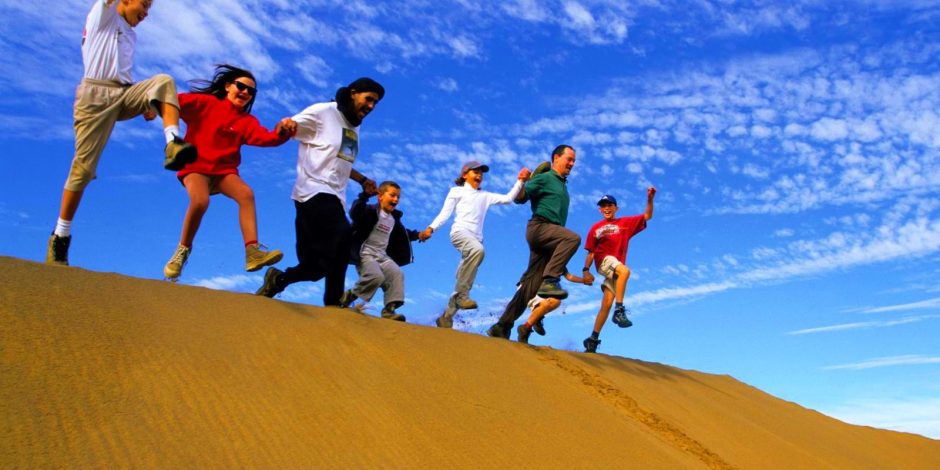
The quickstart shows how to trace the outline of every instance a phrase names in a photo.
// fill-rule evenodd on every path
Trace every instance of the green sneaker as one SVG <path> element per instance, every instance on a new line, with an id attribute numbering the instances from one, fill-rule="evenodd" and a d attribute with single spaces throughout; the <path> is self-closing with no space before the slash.
<path id="1" fill-rule="evenodd" d="M 284 290 L 286 286 L 283 286 L 278 283 L 280 275 L 284 273 L 275 267 L 269 267 L 264 276 L 263 285 L 254 294 L 272 298 Z"/>
<path id="2" fill-rule="evenodd" d="M 541 284 L 537 292 L 537 295 L 544 298 L 556 298 L 560 300 L 567 298 L 568 292 L 560 287 L 558 280 L 551 278 L 546 278 Z"/>
<path id="3" fill-rule="evenodd" d="M 528 344 L 528 340 L 531 333 L 533 331 L 524 324 L 521 324 L 517 329 L 517 340 L 521 343 Z"/>
<path id="4" fill-rule="evenodd" d="M 187 262 L 192 249 L 179 244 L 174 254 L 166 264 L 164 268 L 164 273 L 166 280 L 174 282 L 178 279 L 181 274 L 183 268 Z"/>
<path id="5" fill-rule="evenodd" d="M 182 169 L 188 164 L 196 160 L 197 154 L 196 148 L 191 144 L 184 141 L 180 137 L 176 136 L 172 141 L 166 144 L 165 149 L 165 156 L 164 165 L 165 169 L 172 171 L 178 171 Z"/>
<path id="6" fill-rule="evenodd" d="M 246 271 L 251 272 L 258 271 L 263 267 L 275 264 L 282 259 L 283 253 L 279 250 L 264 251 L 267 247 L 258 243 L 245 246 L 246 262 Z"/>
<path id="7" fill-rule="evenodd" d="M 53 233 L 48 240 L 46 260 L 45 261 L 46 264 L 68 266 L 68 250 L 70 245 L 71 237 L 62 237 L 58 236 Z"/>

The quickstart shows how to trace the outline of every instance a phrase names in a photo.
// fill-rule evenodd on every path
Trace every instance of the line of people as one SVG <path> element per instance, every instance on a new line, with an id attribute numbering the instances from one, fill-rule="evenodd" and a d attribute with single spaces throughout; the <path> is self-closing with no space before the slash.
<path id="1" fill-rule="evenodd" d="M 85 188 L 95 177 L 98 162 L 116 122 L 142 116 L 147 120 L 162 116 L 166 141 L 164 167 L 176 173 L 190 200 L 183 222 L 179 243 L 163 270 L 168 281 L 178 279 L 192 252 L 195 236 L 212 195 L 221 193 L 237 202 L 248 272 L 267 267 L 258 295 L 273 297 L 296 282 L 325 280 L 323 304 L 362 310 L 380 287 L 385 294 L 381 317 L 405 322 L 398 310 L 404 303 L 404 276 L 400 268 L 413 261 L 411 241 L 426 241 L 454 215 L 449 239 L 460 255 L 454 291 L 436 325 L 451 329 L 456 312 L 479 307 L 469 295 L 484 257 L 483 223 L 491 205 L 530 202 L 532 213 L 525 234 L 530 257 L 515 294 L 496 323 L 486 331 L 490 336 L 508 338 L 515 323 L 528 307 L 532 310 L 528 320 L 517 328 L 518 340 L 527 344 L 531 332 L 545 335 L 543 318 L 569 295 L 559 284 L 562 278 L 592 286 L 591 263 L 603 278 L 601 307 L 591 336 L 584 340 L 585 351 L 594 353 L 600 343 L 599 335 L 614 302 L 614 323 L 621 327 L 631 326 L 623 301 L 630 272 L 625 263 L 629 239 L 644 229 L 653 212 L 654 187 L 648 188 L 646 212 L 616 219 L 617 199 L 607 194 L 597 203 L 603 219 L 589 229 L 584 247 L 587 251 L 582 277 L 568 273 L 566 266 L 581 244 L 581 237 L 566 227 L 570 200 L 566 183 L 577 157 L 574 148 L 561 144 L 552 151 L 551 161 L 540 164 L 533 172 L 521 167 L 514 185 L 505 195 L 484 191 L 481 187 L 488 166 L 476 160 L 464 164 L 438 215 L 423 231 L 405 229 L 398 206 L 402 189 L 394 180 L 377 183 L 353 168 L 359 152 L 360 125 L 386 94 L 382 84 L 363 77 L 338 90 L 334 101 L 314 104 L 295 115 L 282 119 L 269 131 L 250 112 L 258 93 L 258 82 L 250 71 L 229 65 L 218 65 L 212 79 L 194 81 L 189 93 L 178 93 L 172 78 L 164 74 L 134 83 L 131 74 L 136 37 L 133 28 L 146 18 L 153 0 L 96 0 L 86 20 L 82 43 L 85 74 L 77 89 L 74 108 L 75 152 L 63 192 L 58 221 L 47 245 L 46 263 L 68 265 L 71 225 Z M 274 266 L 284 255 L 259 243 L 253 191 L 238 174 L 241 145 L 269 147 L 281 145 L 293 138 L 298 142 L 297 176 L 291 195 L 294 202 L 297 265 L 282 271 Z M 353 223 L 346 218 L 346 190 L 350 178 L 363 189 L 348 211 Z M 355 264 L 360 278 L 350 290 L 344 288 L 347 265 Z M 180 137 L 179 120 L 186 122 L 186 134 Z"/>

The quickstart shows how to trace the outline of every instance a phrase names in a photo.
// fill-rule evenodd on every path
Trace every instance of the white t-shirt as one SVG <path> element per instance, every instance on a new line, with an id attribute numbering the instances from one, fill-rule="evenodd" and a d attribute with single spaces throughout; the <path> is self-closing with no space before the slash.
<path id="1" fill-rule="evenodd" d="M 509 204 L 521 190 L 523 183 L 517 179 L 516 182 L 508 193 L 503 195 L 472 188 L 468 183 L 451 188 L 445 200 L 442 210 L 429 226 L 435 231 L 446 222 L 452 212 L 456 213 L 451 233 L 462 230 L 470 233 L 482 242 L 483 238 L 483 225 L 488 208 L 493 205 L 502 204 Z"/>
<path id="2" fill-rule="evenodd" d="M 99 80 L 114 81 L 126 84 L 133 84 L 132 74 L 133 58 L 136 41 L 136 34 L 133 29 L 124 18 L 117 14 L 117 5 L 121 0 L 115 0 L 110 6 L 106 6 L 106 0 L 96 0 L 87 17 L 83 33 L 82 50 L 84 66 L 84 77 Z"/>
<path id="3" fill-rule="evenodd" d="M 363 243 L 359 253 L 361 257 L 383 258 L 387 256 L 386 252 L 391 232 L 394 226 L 395 222 L 394 216 L 379 208 L 377 209 L 378 215 L 378 219 L 370 234 Z"/>
<path id="4" fill-rule="evenodd" d="M 292 118 L 298 125 L 295 139 L 299 142 L 297 166 L 297 177 L 291 198 L 299 202 L 304 202 L 319 193 L 334 194 L 346 208 L 346 188 L 350 173 L 358 153 L 359 146 L 358 127 L 352 127 L 337 108 L 337 102 L 312 104 Z"/>

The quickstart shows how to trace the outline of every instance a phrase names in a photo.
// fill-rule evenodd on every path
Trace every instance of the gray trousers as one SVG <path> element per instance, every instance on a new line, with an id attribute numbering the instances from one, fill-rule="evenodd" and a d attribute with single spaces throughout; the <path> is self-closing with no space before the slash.
<path id="1" fill-rule="evenodd" d="M 515 322 L 525 311 L 529 300 L 536 295 L 544 277 L 562 277 L 566 271 L 566 265 L 576 251 L 581 241 L 580 236 L 565 227 L 539 219 L 531 219 L 527 226 L 526 237 L 530 250 L 529 264 L 520 281 L 520 286 L 505 308 L 503 313 L 498 322 L 505 330 L 509 331 Z"/>
<path id="2" fill-rule="evenodd" d="M 483 246 L 479 240 L 473 235 L 465 231 L 458 230 L 451 233 L 451 242 L 461 255 L 461 260 L 458 266 L 456 274 L 455 298 L 467 298 L 475 280 L 479 267 L 483 260 L 485 255 Z"/>
<path id="3" fill-rule="evenodd" d="M 404 275 L 399 266 L 389 257 L 376 258 L 371 256 L 363 256 L 357 267 L 360 277 L 351 291 L 361 299 L 367 302 L 371 300 L 377 290 L 381 287 L 384 293 L 384 306 L 396 301 L 398 306 L 404 303 Z"/>

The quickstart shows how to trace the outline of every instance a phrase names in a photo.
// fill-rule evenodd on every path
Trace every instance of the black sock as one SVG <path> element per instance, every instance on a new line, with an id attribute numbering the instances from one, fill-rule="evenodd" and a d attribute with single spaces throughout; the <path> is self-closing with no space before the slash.
<path id="1" fill-rule="evenodd" d="M 591 338 L 595 340 L 598 340 L 599 338 L 599 332 L 595 331 L 593 331 L 591 335 Z"/>
<path id="2" fill-rule="evenodd" d="M 621 302 L 617 302 L 615 305 L 615 307 L 622 307 L 623 305 L 623 303 Z"/>

